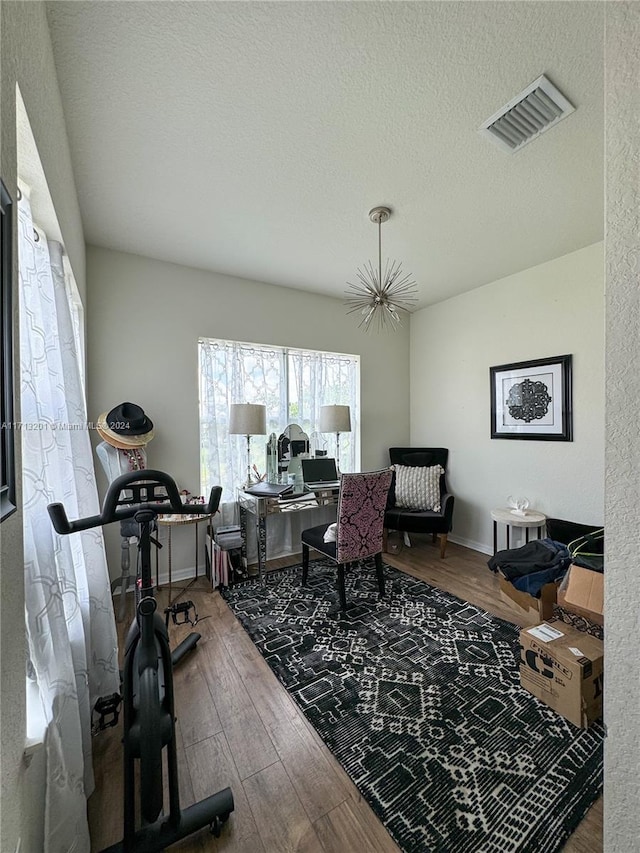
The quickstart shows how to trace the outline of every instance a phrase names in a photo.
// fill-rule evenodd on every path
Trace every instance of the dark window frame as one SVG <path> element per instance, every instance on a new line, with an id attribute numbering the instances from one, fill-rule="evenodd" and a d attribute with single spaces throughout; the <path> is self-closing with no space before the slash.
<path id="1" fill-rule="evenodd" d="M 13 225 L 13 203 L 4 183 L 0 180 L 0 320 L 2 338 L 0 378 L 0 469 L 1 473 L 0 486 L 0 523 L 16 511 L 15 482 L 14 429 L 13 416 L 14 410 L 13 355 Z"/>

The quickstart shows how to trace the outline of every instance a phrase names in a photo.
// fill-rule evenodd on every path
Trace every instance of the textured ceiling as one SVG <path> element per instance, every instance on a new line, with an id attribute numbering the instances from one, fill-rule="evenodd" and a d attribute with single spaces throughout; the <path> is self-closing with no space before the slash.
<path id="1" fill-rule="evenodd" d="M 366 215 L 373 205 L 388 204 L 395 214 L 382 228 L 383 254 L 399 258 L 418 283 L 423 306 L 593 243 L 603 238 L 603 4 L 583 2 L 128 2 L 50 2 L 48 14 L 87 242 L 187 265 L 340 297 L 356 268 L 377 252 L 377 232 Z M 542 73 L 546 73 L 577 108 L 572 115 L 515 154 L 505 153 L 476 132 L 480 124 Z"/>

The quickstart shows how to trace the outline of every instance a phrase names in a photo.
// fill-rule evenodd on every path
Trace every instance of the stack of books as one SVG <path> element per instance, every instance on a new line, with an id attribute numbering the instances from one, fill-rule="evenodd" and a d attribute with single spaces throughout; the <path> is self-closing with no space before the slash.
<path id="1" fill-rule="evenodd" d="M 314 492 L 308 492 L 296 494 L 287 494 L 279 498 L 278 503 L 278 507 L 281 512 L 288 511 L 293 511 L 319 505 Z"/>

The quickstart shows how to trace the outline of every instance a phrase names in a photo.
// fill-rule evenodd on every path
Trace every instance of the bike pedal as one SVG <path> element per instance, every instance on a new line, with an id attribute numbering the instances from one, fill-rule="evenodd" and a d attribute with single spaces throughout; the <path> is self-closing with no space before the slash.
<path id="1" fill-rule="evenodd" d="M 109 728 L 117 725 L 119 720 L 119 708 L 122 700 L 120 694 L 114 693 L 107 696 L 101 697 L 97 700 L 94 706 L 93 712 L 98 715 L 98 720 L 92 720 L 92 734 L 96 734 Z"/>
<path id="2" fill-rule="evenodd" d="M 174 624 L 178 625 L 183 624 L 190 624 L 195 625 L 198 620 L 197 613 L 193 601 L 189 600 L 188 601 L 180 602 L 171 605 L 164 613 L 170 613 L 173 620 Z M 193 621 L 190 617 L 191 610 L 194 611 L 195 618 Z"/>

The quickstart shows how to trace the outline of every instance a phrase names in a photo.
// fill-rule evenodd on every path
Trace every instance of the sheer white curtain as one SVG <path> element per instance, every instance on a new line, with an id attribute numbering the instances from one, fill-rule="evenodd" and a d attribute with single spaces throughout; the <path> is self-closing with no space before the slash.
<path id="1" fill-rule="evenodd" d="M 288 351 L 290 393 L 295 402 L 297 413 L 297 421 L 310 436 L 318 430 L 320 408 L 325 405 L 346 405 L 350 407 L 352 432 L 341 434 L 338 467 L 340 471 L 356 471 L 357 447 L 357 437 L 359 433 L 359 402 L 358 398 L 359 382 L 358 360 L 353 356 L 315 351 L 292 350 Z M 326 444 L 329 456 L 336 457 L 336 434 L 323 434 L 322 439 Z"/>
<path id="2" fill-rule="evenodd" d="M 46 509 L 50 502 L 62 502 L 70 519 L 99 513 L 99 506 L 76 343 L 62 260 L 62 247 L 34 229 L 26 191 L 18 205 L 19 229 L 21 398 L 26 620 L 30 661 L 36 677 L 47 725 L 45 738 L 47 769 L 45 820 L 45 853 L 84 853 L 90 849 L 85 801 L 94 788 L 91 754 L 91 709 L 97 698 L 119 690 L 117 642 L 103 538 L 100 528 L 63 537 L 55 534 Z"/>
<path id="3" fill-rule="evenodd" d="M 223 502 L 235 501 L 235 490 L 246 478 L 246 437 L 229 434 L 229 413 L 231 403 L 264 404 L 267 408 L 267 431 L 279 435 L 287 422 L 287 397 L 285 352 L 281 349 L 228 341 L 200 339 L 199 344 L 200 371 L 199 375 L 200 395 L 201 479 L 202 494 L 207 495 L 214 484 L 223 486 Z M 267 435 L 251 438 L 252 460 L 263 474 L 265 464 Z"/>

